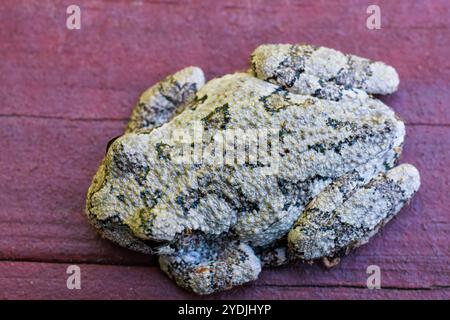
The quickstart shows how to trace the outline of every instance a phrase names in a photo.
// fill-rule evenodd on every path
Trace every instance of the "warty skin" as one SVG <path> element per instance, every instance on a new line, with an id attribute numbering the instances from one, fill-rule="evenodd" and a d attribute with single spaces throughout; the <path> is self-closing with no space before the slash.
<path id="1" fill-rule="evenodd" d="M 111 143 L 88 191 L 86 207 L 87 216 L 101 235 L 125 247 L 148 254 L 157 254 L 162 269 L 181 286 L 200 294 L 209 294 L 257 279 L 262 267 L 281 265 L 293 260 L 312 261 L 322 260 L 329 265 L 354 248 L 364 243 L 398 212 L 420 187 L 419 172 L 410 164 L 395 166 L 401 153 L 405 134 L 405 126 L 390 108 L 371 94 L 389 94 L 397 89 L 399 81 L 395 70 L 390 66 L 325 48 L 306 45 L 262 45 L 253 52 L 249 72 L 226 75 L 205 83 L 203 73 L 198 67 L 188 67 L 168 77 L 144 92 L 134 110 L 125 134 Z M 263 170 L 267 164 L 235 163 L 219 166 L 204 162 L 175 162 L 185 146 L 172 135 L 180 129 L 191 130 L 194 124 L 200 124 L 202 131 L 201 148 L 206 149 L 215 142 L 213 137 L 234 130 L 275 130 L 279 147 L 276 171 L 266 175 Z"/>

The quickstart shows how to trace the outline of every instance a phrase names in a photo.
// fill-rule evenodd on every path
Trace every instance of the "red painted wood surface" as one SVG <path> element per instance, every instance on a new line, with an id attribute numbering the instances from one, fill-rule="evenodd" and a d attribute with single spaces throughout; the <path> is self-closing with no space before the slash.
<path id="1" fill-rule="evenodd" d="M 422 187 L 409 206 L 368 244 L 344 259 L 341 265 L 331 270 L 297 264 L 277 269 L 264 270 L 257 282 L 207 298 L 372 299 L 387 298 L 450 299 L 450 196 L 450 4 L 447 0 L 393 1 L 375 1 L 381 8 L 382 30 L 366 29 L 366 8 L 374 1 L 180 1 L 71 1 L 3 0 L 0 9 L 0 299 L 26 298 L 177 299 L 196 297 L 178 288 L 159 271 L 154 258 L 127 251 L 99 238 L 84 217 L 83 210 L 86 191 L 103 155 L 107 141 L 123 131 L 132 106 L 142 91 L 166 75 L 188 65 L 199 65 L 209 79 L 247 67 L 249 55 L 260 43 L 306 42 L 330 47 L 384 61 L 396 67 L 401 79 L 400 91 L 384 99 L 407 122 L 407 137 L 403 159 L 416 165 L 422 174 Z M 66 7 L 73 2 L 81 6 L 82 30 L 66 30 Z M 82 290 L 68 290 L 66 286 L 66 267 L 71 264 L 80 265 L 82 274 Z M 373 264 L 380 266 L 382 274 L 382 290 L 366 289 L 366 267 Z"/>

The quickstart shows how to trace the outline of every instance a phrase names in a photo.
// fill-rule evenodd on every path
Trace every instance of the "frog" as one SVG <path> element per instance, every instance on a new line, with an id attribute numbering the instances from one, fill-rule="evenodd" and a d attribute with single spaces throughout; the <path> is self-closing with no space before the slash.
<path id="1" fill-rule="evenodd" d="M 420 186 L 420 174 L 412 164 L 398 164 L 403 148 L 406 131 L 404 122 L 378 96 L 394 93 L 399 85 L 399 76 L 394 68 L 382 62 L 344 53 L 330 48 L 305 44 L 262 44 L 252 52 L 248 69 L 205 81 L 204 72 L 198 67 L 187 67 L 165 78 L 145 91 L 134 108 L 124 134 L 112 140 L 87 192 L 85 211 L 88 219 L 101 236 L 129 249 L 157 257 L 162 270 L 181 287 L 202 296 L 229 289 L 256 280 L 263 268 L 280 266 L 289 263 L 320 263 L 331 268 L 354 249 L 366 243 L 409 202 Z M 244 153 L 232 153 L 239 140 L 245 140 L 240 146 Z"/>

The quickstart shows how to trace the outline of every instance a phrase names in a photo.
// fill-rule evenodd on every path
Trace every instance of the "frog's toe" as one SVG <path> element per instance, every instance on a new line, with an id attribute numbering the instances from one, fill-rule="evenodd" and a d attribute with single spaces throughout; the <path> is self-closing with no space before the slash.
<path id="1" fill-rule="evenodd" d="M 355 95 L 359 97 L 363 95 L 360 91 L 370 94 L 388 94 L 396 91 L 399 84 L 399 77 L 394 68 L 383 63 L 370 60 L 352 55 L 344 54 L 335 50 L 323 47 L 316 47 L 309 45 L 294 45 L 282 44 L 274 45 L 260 45 L 253 53 L 251 57 L 252 69 L 255 76 L 263 80 L 280 85 L 292 93 L 310 95 L 324 99 L 336 101 Z"/>
<path id="2" fill-rule="evenodd" d="M 229 289 L 233 287 L 256 279 L 261 270 L 261 263 L 251 247 L 245 244 L 223 238 L 221 239 L 207 239 L 204 235 L 198 234 L 191 234 L 184 237 L 174 245 L 176 248 L 167 254 L 160 255 L 159 262 L 162 270 L 179 285 L 198 294 L 210 294 L 215 292 Z"/>
<path id="3" fill-rule="evenodd" d="M 334 259 L 365 243 L 386 223 L 401 209 L 419 188 L 420 184 L 420 177 L 416 168 L 409 164 L 403 164 L 380 174 L 365 185 L 354 188 L 346 188 L 331 185 L 315 199 L 311 203 L 300 217 L 288 235 L 289 251 L 295 257 L 308 261 L 325 258 Z"/>
<path id="4" fill-rule="evenodd" d="M 132 132 L 141 129 L 148 129 L 157 127 L 167 122 L 174 116 L 180 112 L 191 102 L 195 101 L 196 93 L 204 84 L 205 80 L 203 72 L 200 68 L 191 66 L 183 69 L 157 83 L 145 91 L 141 96 L 137 104 L 133 110 L 126 132 Z"/>

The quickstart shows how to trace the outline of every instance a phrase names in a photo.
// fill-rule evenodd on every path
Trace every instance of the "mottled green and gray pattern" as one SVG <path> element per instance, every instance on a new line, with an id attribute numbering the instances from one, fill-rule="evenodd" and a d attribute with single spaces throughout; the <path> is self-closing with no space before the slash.
<path id="1" fill-rule="evenodd" d="M 246 73 L 234 73 L 204 83 L 203 73 L 196 67 L 187 68 L 155 85 L 143 94 L 134 110 L 126 134 L 112 141 L 88 192 L 86 211 L 91 222 L 103 236 L 125 247 L 149 254 L 158 254 L 161 268 L 181 286 L 200 294 L 209 294 L 256 279 L 262 266 L 275 266 L 299 259 L 305 261 L 334 260 L 368 240 L 381 226 L 392 218 L 419 188 L 420 180 L 417 170 L 411 165 L 394 166 L 401 153 L 405 134 L 405 126 L 392 110 L 370 94 L 387 94 L 396 90 L 399 80 L 395 70 L 390 66 L 325 48 L 302 45 L 262 45 L 252 55 L 252 68 Z M 201 126 L 200 150 L 210 150 L 215 144 L 214 136 L 236 130 L 271 130 L 270 152 L 276 154 L 276 171 L 263 171 L 275 163 L 252 162 L 246 158 L 221 165 L 208 160 L 181 162 L 176 160 L 186 151 L 186 143 L 174 132 L 192 132 L 197 124 Z"/>

